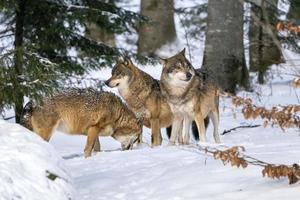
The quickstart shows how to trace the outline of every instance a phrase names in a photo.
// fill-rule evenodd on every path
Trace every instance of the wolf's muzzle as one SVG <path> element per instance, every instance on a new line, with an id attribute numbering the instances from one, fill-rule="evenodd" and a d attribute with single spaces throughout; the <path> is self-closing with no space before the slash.
<path id="1" fill-rule="evenodd" d="M 110 79 L 109 81 L 109 79 L 104 82 L 105 84 L 105 85 L 109 86 Z"/>

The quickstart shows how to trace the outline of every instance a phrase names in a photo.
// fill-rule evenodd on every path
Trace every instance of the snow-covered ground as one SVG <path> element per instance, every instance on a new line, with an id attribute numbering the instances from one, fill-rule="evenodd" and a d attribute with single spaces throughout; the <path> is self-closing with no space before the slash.
<path id="1" fill-rule="evenodd" d="M 19 125 L 5 122 L 0 119 L 0 200 L 7 200 L 64 200 L 73 199 L 75 190 L 74 191 L 72 180 L 68 174 L 68 170 L 65 165 L 64 162 L 51 145 L 44 141 L 38 136 L 30 131 Z"/>
<path id="2" fill-rule="evenodd" d="M 0 198 L 5 200 L 18 199 L 15 194 L 32 195 L 22 199 L 46 199 L 48 191 L 53 191 L 49 199 L 63 199 L 69 195 L 72 199 L 85 200 L 112 200 L 116 199 L 133 200 L 200 200 L 234 200 L 247 199 L 266 200 L 299 199 L 300 193 L 300 182 L 290 186 L 287 179 L 274 180 L 262 177 L 261 168 L 252 166 L 242 169 L 224 165 L 218 160 L 214 160 L 211 156 L 195 151 L 187 146 L 167 146 L 167 138 L 163 130 L 164 141 L 162 147 L 150 148 L 150 129 L 144 128 L 144 144 L 129 151 L 120 151 L 120 144 L 111 138 L 100 138 L 101 146 L 104 151 L 95 154 L 86 160 L 83 155 L 83 151 L 86 140 L 86 136 L 71 136 L 55 131 L 49 145 L 39 139 L 31 133 L 18 126 L 0 121 Z M 284 133 L 279 127 L 262 127 L 247 129 L 240 129 L 221 136 L 222 144 L 228 146 L 243 145 L 246 149 L 246 154 L 265 161 L 277 164 L 287 164 L 300 163 L 300 140 L 299 129 L 287 129 Z M 300 90 L 291 87 L 290 82 L 299 71 L 300 62 L 289 62 L 285 65 L 273 66 L 268 76 L 269 80 L 265 86 L 253 85 L 254 93 L 241 92 L 237 95 L 244 97 L 251 97 L 256 105 L 269 107 L 277 105 L 299 104 Z M 240 109 L 234 109 L 236 113 L 236 119 L 233 114 L 233 107 L 229 99 L 222 98 L 220 102 L 220 133 L 236 126 L 246 124 L 263 124 L 262 120 L 245 120 L 240 113 Z M 160 52 L 163 56 L 170 56 L 184 47 L 184 30 L 180 27 L 178 17 L 176 17 L 176 26 L 179 40 L 173 45 L 164 47 Z M 193 65 L 197 68 L 201 66 L 203 49 L 203 41 L 199 43 L 198 49 L 192 49 Z M 162 69 L 160 65 L 152 66 L 137 66 L 159 80 Z M 106 80 L 110 77 L 111 69 L 105 68 L 100 71 L 92 72 L 91 76 L 100 80 Z M 53 181 L 45 178 L 45 169 L 47 169 L 63 178 Z M 207 133 L 209 141 L 208 145 L 213 145 L 212 132 L 212 126 L 209 126 Z M 299 59 L 299 55 L 284 51 L 287 59 Z M 117 44 L 125 41 L 125 36 L 117 36 Z M 138 1 L 134 0 L 129 3 L 135 5 L 131 10 L 138 9 Z M 177 7 L 190 4 L 185 1 L 177 1 Z M 113 92 L 117 94 L 115 89 L 103 88 Z M 62 159 L 58 158 L 56 154 L 61 155 Z M 192 4 L 195 0 L 188 0 Z M 74 187 L 74 196 L 71 195 Z M 131 37 L 136 40 L 136 35 Z M 127 46 L 123 48 L 131 48 Z"/>

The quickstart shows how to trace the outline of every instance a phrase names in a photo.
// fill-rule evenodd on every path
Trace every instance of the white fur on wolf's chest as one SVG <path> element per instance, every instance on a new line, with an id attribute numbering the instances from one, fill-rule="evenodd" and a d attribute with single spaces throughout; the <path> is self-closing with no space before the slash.
<path id="1" fill-rule="evenodd" d="M 192 101 L 189 101 L 183 104 L 170 104 L 171 109 L 174 114 L 186 115 L 191 116 L 192 116 L 194 112 L 194 108 L 193 103 Z"/>
<path id="2" fill-rule="evenodd" d="M 128 84 L 124 83 L 125 84 L 119 84 L 118 89 L 118 91 L 123 98 L 125 99 L 129 94 L 129 89 Z"/>

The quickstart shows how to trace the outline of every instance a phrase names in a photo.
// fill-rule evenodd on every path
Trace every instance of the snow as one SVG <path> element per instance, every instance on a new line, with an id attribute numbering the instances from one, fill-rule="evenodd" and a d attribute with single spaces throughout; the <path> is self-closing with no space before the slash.
<path id="1" fill-rule="evenodd" d="M 239 169 L 229 166 L 223 166 L 220 160 L 215 160 L 209 155 L 197 151 L 191 146 L 167 146 L 168 140 L 163 129 L 163 145 L 156 148 L 150 148 L 150 129 L 144 128 L 143 133 L 143 144 L 129 151 L 120 151 L 120 144 L 110 137 L 100 137 L 102 152 L 94 153 L 92 157 L 85 159 L 83 153 L 86 136 L 72 136 L 59 132 L 55 132 L 49 143 L 44 142 L 37 136 L 17 125 L 0 121 L 0 199 L 17 199 L 17 195 L 25 199 L 56 199 L 101 200 L 119 199 L 144 200 L 195 200 L 233 200 L 248 199 L 265 200 L 300 199 L 299 182 L 293 185 L 288 185 L 288 179 L 274 180 L 262 177 L 261 168 L 254 166 L 250 166 L 244 169 Z M 207 131 L 208 143 L 204 145 L 219 147 L 241 145 L 246 148 L 246 154 L 267 162 L 278 164 L 287 164 L 300 163 L 300 135 L 298 129 L 286 129 L 284 133 L 279 127 L 260 127 L 248 129 L 239 129 L 221 136 L 222 144 L 218 145 L 214 144 L 212 134 L 212 124 Z M 252 98 L 256 105 L 270 107 L 277 105 L 299 104 L 300 90 L 291 87 L 290 83 L 300 71 L 300 56 L 285 49 L 284 55 L 288 61 L 286 64 L 274 65 L 268 73 L 268 82 L 264 86 L 253 84 L 254 93 L 240 91 L 239 96 Z M 220 123 L 219 132 L 241 125 L 250 124 L 263 124 L 263 120 L 245 120 L 241 114 L 241 108 L 233 108 L 230 99 L 220 98 Z M 185 44 L 184 30 L 180 25 L 177 15 L 175 19 L 178 38 L 173 44 L 169 44 L 161 48 L 158 53 L 164 57 L 170 56 L 183 48 Z M 193 64 L 197 69 L 201 66 L 204 47 L 204 41 L 189 41 L 193 44 L 191 48 Z M 138 37 L 134 34 L 129 36 L 125 34 L 117 37 L 117 47 L 134 50 L 137 46 L 129 45 L 124 41 L 136 41 Z M 159 80 L 162 69 L 161 64 L 137 66 Z M 89 76 L 103 82 L 111 77 L 111 68 L 103 68 L 102 70 L 91 72 Z M 122 7 L 135 11 L 139 10 L 139 1 L 135 0 L 126 2 Z M 190 1 L 176 1 L 176 7 L 189 6 L 206 2 L 204 1 L 188 0 Z M 45 169 L 61 176 L 53 182 L 45 177 Z M 118 94 L 117 90 L 104 87 L 105 90 Z M 257 75 L 251 73 L 252 81 L 256 82 Z"/>
<path id="2" fill-rule="evenodd" d="M 0 200 L 14 200 L 18 199 L 31 200 L 48 200 L 67 200 L 73 198 L 74 190 L 71 177 L 67 174 L 67 169 L 64 162 L 51 145 L 47 143 L 34 133 L 26 129 L 19 125 L 5 122 L 0 119 Z M 58 176 L 55 180 L 51 180 L 48 178 L 49 172 Z"/>

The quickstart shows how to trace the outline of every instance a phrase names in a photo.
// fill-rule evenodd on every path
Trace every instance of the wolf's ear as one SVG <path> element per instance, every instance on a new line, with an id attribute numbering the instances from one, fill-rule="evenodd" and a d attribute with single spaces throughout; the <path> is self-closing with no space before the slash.
<path id="1" fill-rule="evenodd" d="M 123 63 L 124 61 L 124 57 L 123 56 L 119 56 L 117 62 L 119 63 Z"/>
<path id="2" fill-rule="evenodd" d="M 132 65 L 132 62 L 130 58 L 126 56 L 125 58 L 124 56 L 124 59 L 123 63 L 125 66 L 129 66 Z"/>
<path id="3" fill-rule="evenodd" d="M 159 58 L 160 63 L 164 66 L 166 65 L 167 61 L 167 59 L 161 58 Z"/>
<path id="4" fill-rule="evenodd" d="M 185 56 L 185 47 L 180 53 L 181 55 Z"/>

